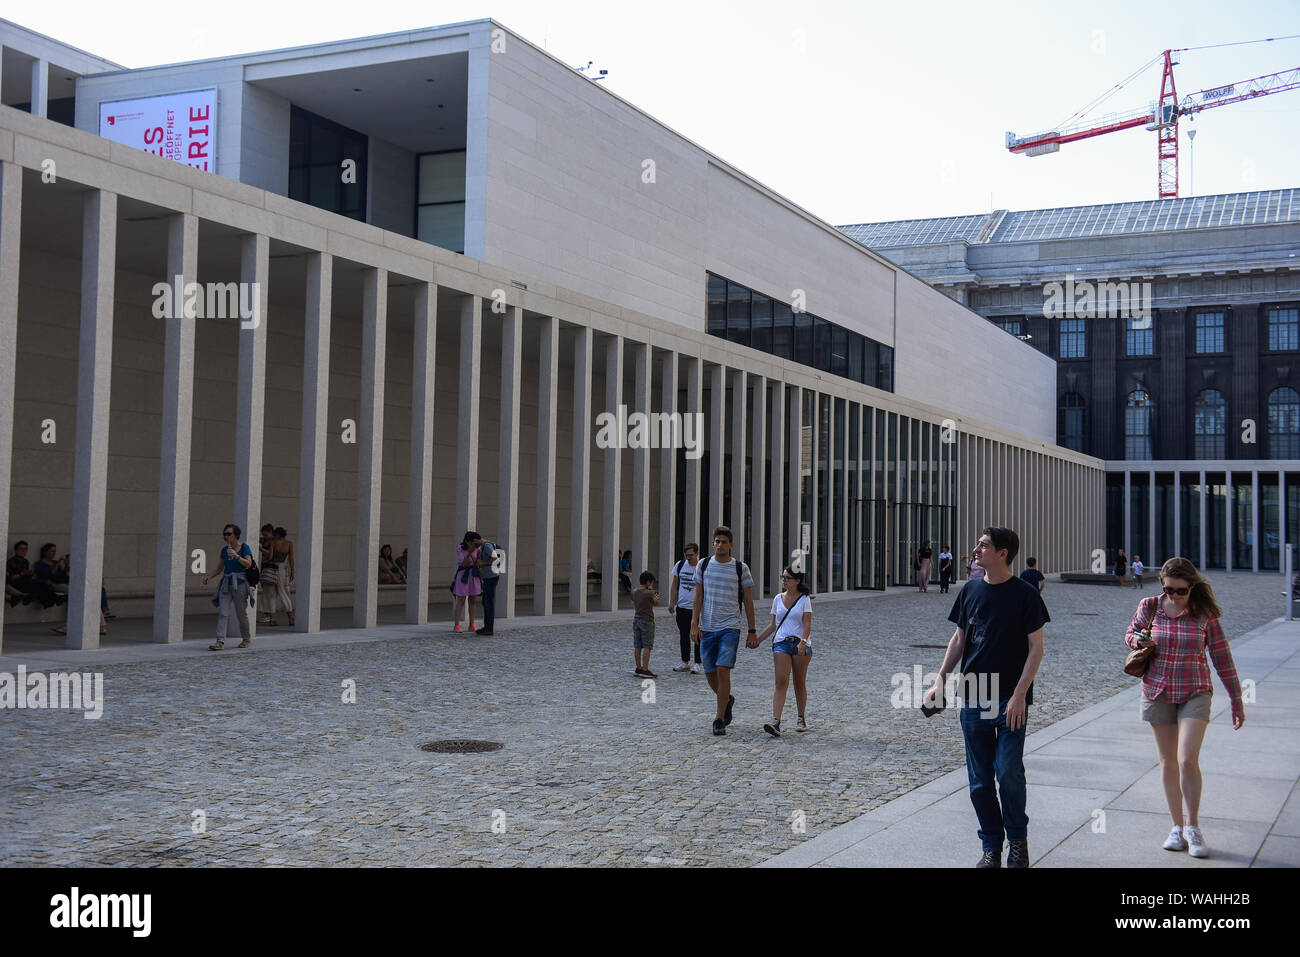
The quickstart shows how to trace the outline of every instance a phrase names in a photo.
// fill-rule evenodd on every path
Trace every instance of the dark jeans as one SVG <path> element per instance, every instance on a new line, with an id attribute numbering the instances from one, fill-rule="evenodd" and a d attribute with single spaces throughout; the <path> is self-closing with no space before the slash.
<path id="1" fill-rule="evenodd" d="M 987 719 L 981 709 L 962 707 L 960 721 L 965 741 L 970 797 L 980 825 L 978 833 L 985 851 L 1000 851 L 1004 839 L 1015 841 L 1027 839 L 1026 788 L 1023 754 L 1026 726 L 1014 731 L 1008 730 L 1005 715 L 1008 698 L 999 702 L 997 719 Z"/>
<path id="2" fill-rule="evenodd" d="M 941 593 L 948 593 L 951 579 L 951 570 L 940 571 L 940 587 Z"/>
<path id="3" fill-rule="evenodd" d="M 690 630 L 693 613 L 692 609 L 679 607 L 675 611 L 677 625 L 679 629 L 681 658 L 682 661 L 691 661 L 691 649 L 694 644 L 694 662 L 698 664 L 701 660 L 700 655 L 700 646 L 690 641 Z"/>
<path id="4" fill-rule="evenodd" d="M 500 577 L 485 577 L 482 580 L 483 622 L 483 630 L 490 632 L 494 630 L 495 612 L 495 593 Z"/>

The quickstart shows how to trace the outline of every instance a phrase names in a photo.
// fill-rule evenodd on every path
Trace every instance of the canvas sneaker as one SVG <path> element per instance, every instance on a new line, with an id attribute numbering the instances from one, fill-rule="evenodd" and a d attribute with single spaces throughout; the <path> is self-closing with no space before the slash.
<path id="1" fill-rule="evenodd" d="M 1183 836 L 1183 830 L 1181 826 L 1174 826 L 1171 830 L 1168 837 L 1162 845 L 1164 849 L 1172 851 L 1182 851 L 1186 850 L 1188 846 L 1186 841 Z"/>
<path id="2" fill-rule="evenodd" d="M 797 720 L 796 727 L 796 732 L 807 732 L 809 729 L 805 719 L 803 716 L 799 716 Z"/>
<path id="3" fill-rule="evenodd" d="M 1192 826 L 1188 826 L 1183 829 L 1183 833 L 1188 845 L 1188 851 L 1191 856 L 1195 858 L 1205 858 L 1209 856 L 1209 852 L 1199 828 Z"/>
<path id="4" fill-rule="evenodd" d="M 781 737 L 780 721 L 774 719 L 773 721 L 764 725 L 764 731 L 774 737 Z"/>
<path id="5" fill-rule="evenodd" d="M 700 663 L 696 662 L 691 666 L 690 673 L 698 675 L 703 673 L 702 668 Z"/>
<path id="6" fill-rule="evenodd" d="M 674 666 L 673 671 L 676 672 L 686 672 L 690 670 L 690 665 L 687 661 L 682 661 L 678 666 Z"/>

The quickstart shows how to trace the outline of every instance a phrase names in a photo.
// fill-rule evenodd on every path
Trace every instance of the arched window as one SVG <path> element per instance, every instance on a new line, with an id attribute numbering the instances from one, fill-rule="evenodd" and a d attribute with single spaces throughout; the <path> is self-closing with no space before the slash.
<path id="1" fill-rule="evenodd" d="M 1267 405 L 1268 427 L 1268 453 L 1270 458 L 1279 459 L 1293 459 L 1300 458 L 1300 394 L 1290 387 L 1280 387 L 1269 394 Z"/>
<path id="2" fill-rule="evenodd" d="M 1193 405 L 1194 419 L 1194 458 L 1199 459 L 1223 459 L 1226 455 L 1225 447 L 1226 437 L 1226 404 L 1221 392 L 1208 388 L 1197 395 Z"/>
<path id="3" fill-rule="evenodd" d="M 1083 446 L 1085 423 L 1085 403 L 1082 395 L 1076 392 L 1068 392 L 1061 396 L 1058 406 L 1058 445 L 1076 451 L 1083 451 Z"/>
<path id="4" fill-rule="evenodd" d="M 1154 404 L 1148 393 L 1143 390 L 1136 390 L 1129 393 L 1125 413 L 1125 460 L 1149 460 L 1153 458 L 1152 439 L 1152 423 Z"/>

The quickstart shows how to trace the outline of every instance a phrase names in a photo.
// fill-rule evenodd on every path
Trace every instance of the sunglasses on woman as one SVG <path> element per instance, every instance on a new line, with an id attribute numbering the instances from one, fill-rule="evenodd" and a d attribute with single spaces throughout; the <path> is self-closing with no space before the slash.
<path id="1" fill-rule="evenodd" d="M 1177 588 L 1169 586 L 1164 586 L 1163 590 L 1166 595 L 1182 597 L 1187 595 L 1190 590 L 1188 587 L 1183 587 Z"/>

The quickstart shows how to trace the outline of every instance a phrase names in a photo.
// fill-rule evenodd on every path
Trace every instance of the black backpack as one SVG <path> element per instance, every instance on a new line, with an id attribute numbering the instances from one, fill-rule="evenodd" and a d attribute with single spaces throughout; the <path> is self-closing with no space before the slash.
<path id="1" fill-rule="evenodd" d="M 742 610 L 744 609 L 743 581 L 744 573 L 744 563 L 737 558 L 733 558 L 736 569 L 738 584 L 738 603 Z M 696 584 L 698 585 L 703 583 L 704 572 L 711 558 L 702 558 L 697 567 L 695 579 Z"/>

